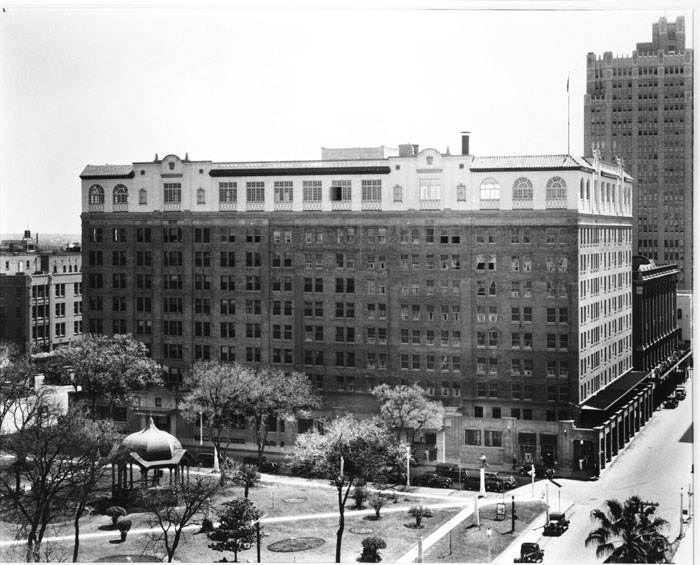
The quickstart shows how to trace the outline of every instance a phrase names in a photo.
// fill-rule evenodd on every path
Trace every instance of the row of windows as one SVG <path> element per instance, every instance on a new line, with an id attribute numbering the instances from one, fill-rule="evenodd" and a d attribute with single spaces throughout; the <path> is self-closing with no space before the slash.
<path id="1" fill-rule="evenodd" d="M 458 245 L 462 243 L 462 228 L 438 229 L 432 227 L 418 228 L 409 228 L 399 227 L 398 232 L 398 241 L 402 244 L 438 243 L 444 245 Z M 358 229 L 354 227 L 340 227 L 327 230 L 304 230 L 304 244 L 334 243 L 340 245 L 357 243 Z M 504 236 L 505 240 L 515 244 L 525 243 L 567 244 L 566 230 L 559 228 L 545 228 L 543 240 L 537 239 L 530 228 L 512 228 Z M 220 228 L 196 227 L 193 235 L 195 243 L 210 243 L 212 239 L 212 230 L 218 230 L 220 243 L 235 243 L 241 234 L 238 228 L 224 227 Z M 389 244 L 392 232 L 389 228 L 377 227 L 368 227 L 364 229 L 366 244 Z M 478 229 L 474 235 L 474 242 L 482 244 L 495 244 L 500 240 L 498 231 L 486 229 Z M 162 242 L 167 243 L 183 243 L 185 233 L 182 228 L 170 227 L 162 229 Z M 272 241 L 277 244 L 293 244 L 293 230 L 285 229 L 274 229 L 272 233 Z M 140 227 L 136 229 L 136 243 L 150 243 L 154 240 L 152 232 L 156 228 Z M 245 242 L 250 243 L 262 243 L 262 228 L 250 228 L 245 231 Z M 112 242 L 127 242 L 127 228 L 112 228 L 108 230 Z M 88 242 L 104 242 L 104 228 L 94 227 L 88 230 Z M 333 238 L 328 239 L 332 232 Z"/>
<path id="2" fill-rule="evenodd" d="M 419 198 L 423 201 L 439 201 L 442 197 L 442 184 L 440 178 L 420 178 L 419 183 Z M 382 202 L 382 179 L 362 179 L 361 184 L 361 197 L 363 202 Z M 352 201 L 352 180 L 332 180 L 329 189 L 329 201 Z M 512 200 L 533 201 L 533 182 L 524 177 L 519 177 L 512 185 Z M 563 178 L 554 176 L 546 182 L 546 201 L 565 200 L 567 187 Z M 294 183 L 290 181 L 273 181 L 274 202 L 294 202 Z M 486 178 L 480 184 L 480 200 L 495 201 L 500 200 L 500 185 L 495 178 Z M 322 181 L 302 181 L 303 198 L 304 202 L 318 202 L 322 200 Z M 245 185 L 247 202 L 265 202 L 265 181 L 247 181 Z M 238 199 L 238 182 L 220 182 L 218 187 L 220 203 L 236 203 Z M 163 183 L 163 198 L 165 203 L 181 203 L 182 191 L 181 183 Z M 97 184 L 90 187 L 88 193 L 89 203 L 93 205 L 104 205 L 105 193 L 103 187 Z M 128 204 L 128 190 L 126 186 L 119 184 L 113 188 L 113 204 Z M 403 202 L 403 187 L 395 184 L 392 193 L 394 202 Z M 458 201 L 466 201 L 466 186 L 460 183 L 456 188 L 456 197 Z M 197 204 L 206 204 L 206 191 L 200 187 L 197 191 Z M 142 187 L 139 191 L 139 205 L 147 204 L 147 191 Z"/>

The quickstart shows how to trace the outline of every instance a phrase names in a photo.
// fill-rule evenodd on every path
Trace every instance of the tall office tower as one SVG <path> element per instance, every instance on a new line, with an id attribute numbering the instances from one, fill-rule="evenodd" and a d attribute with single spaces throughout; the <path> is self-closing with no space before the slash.
<path id="1" fill-rule="evenodd" d="M 636 253 L 661 262 L 678 262 L 680 269 L 679 289 L 692 290 L 693 154 L 693 51 L 685 46 L 685 20 L 679 16 L 673 24 L 662 18 L 653 25 L 652 42 L 638 44 L 631 56 L 613 57 L 612 52 L 605 52 L 601 58 L 592 52 L 587 55 L 587 89 L 584 114 L 584 153 L 599 149 L 604 159 L 622 158 L 626 169 L 637 181 L 633 206 L 635 222 L 633 240 Z"/>
<path id="2" fill-rule="evenodd" d="M 562 155 L 499 157 L 472 157 L 465 135 L 459 156 L 405 144 L 391 157 L 385 148 L 326 150 L 321 161 L 245 162 L 193 161 L 172 156 L 120 166 L 87 166 L 81 175 L 87 332 L 135 334 L 169 370 L 170 389 L 148 393 L 138 410 L 186 440 L 200 433 L 177 416 L 175 399 L 182 374 L 199 358 L 305 371 L 324 399 L 314 418 L 351 411 L 367 415 L 377 411 L 370 389 L 381 383 L 419 383 L 447 406 L 450 424 L 421 436 L 429 451 L 460 461 L 476 460 L 486 446 L 493 468 L 550 454 L 564 466 L 573 464 L 573 442 L 585 432 L 571 427 L 582 405 L 631 370 L 632 183 L 620 165 Z M 277 446 L 292 443 L 295 432 L 312 425 L 305 420 L 278 423 L 269 439 Z M 239 444 L 251 441 L 245 430 L 230 431 Z"/>

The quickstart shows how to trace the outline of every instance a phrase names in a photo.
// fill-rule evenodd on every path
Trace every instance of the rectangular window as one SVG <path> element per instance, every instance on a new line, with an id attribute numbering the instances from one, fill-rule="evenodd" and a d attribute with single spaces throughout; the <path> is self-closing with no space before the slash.
<path id="1" fill-rule="evenodd" d="M 219 182 L 219 203 L 237 203 L 237 182 Z"/>
<path id="2" fill-rule="evenodd" d="M 502 432 L 494 430 L 486 430 L 484 433 L 484 445 L 491 447 L 502 447 Z M 500 408 L 498 417 L 500 418 Z"/>
<path id="3" fill-rule="evenodd" d="M 274 181 L 274 194 L 275 202 L 293 202 L 293 181 Z"/>
<path id="4" fill-rule="evenodd" d="M 320 202 L 322 199 L 322 182 L 317 180 L 311 181 L 303 181 L 303 200 L 306 202 Z"/>
<path id="5" fill-rule="evenodd" d="M 441 183 L 439 178 L 429 179 L 423 178 L 419 180 L 419 197 L 421 201 L 432 200 L 441 200 Z"/>
<path id="6" fill-rule="evenodd" d="M 264 194 L 265 185 L 264 181 L 246 181 L 246 194 L 247 202 L 265 202 L 265 192 Z"/>
<path id="7" fill-rule="evenodd" d="M 181 183 L 164 183 L 163 187 L 164 193 L 164 203 L 175 203 L 179 204 L 181 201 Z"/>
<path id="8" fill-rule="evenodd" d="M 330 189 L 330 201 L 351 201 L 351 180 L 333 180 Z"/>
<path id="9" fill-rule="evenodd" d="M 381 201 L 381 179 L 362 179 L 362 201 Z"/>
<path id="10" fill-rule="evenodd" d="M 481 445 L 481 430 L 477 429 L 464 429 L 464 441 L 465 445 Z"/>

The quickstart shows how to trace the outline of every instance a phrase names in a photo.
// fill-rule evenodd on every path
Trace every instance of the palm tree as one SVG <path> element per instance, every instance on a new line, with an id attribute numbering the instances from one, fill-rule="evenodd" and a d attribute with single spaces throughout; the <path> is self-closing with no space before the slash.
<path id="1" fill-rule="evenodd" d="M 627 499 L 624 504 L 614 499 L 606 500 L 607 511 L 595 508 L 591 513 L 591 518 L 600 522 L 600 526 L 589 533 L 585 541 L 585 545 L 597 544 L 596 557 L 601 558 L 607 555 L 605 562 L 614 563 L 669 563 L 666 555 L 669 545 L 668 539 L 659 531 L 669 525 L 665 519 L 652 517 L 657 504 L 644 502 L 637 495 Z"/>

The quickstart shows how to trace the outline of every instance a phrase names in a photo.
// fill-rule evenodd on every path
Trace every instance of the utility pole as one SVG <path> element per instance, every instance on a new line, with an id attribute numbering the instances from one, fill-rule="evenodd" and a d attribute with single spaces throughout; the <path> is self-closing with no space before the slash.
<path id="1" fill-rule="evenodd" d="M 511 511 L 511 518 L 512 526 L 511 533 L 515 533 L 515 522 L 516 518 L 515 509 L 515 498 L 513 494 L 512 496 Z"/>

